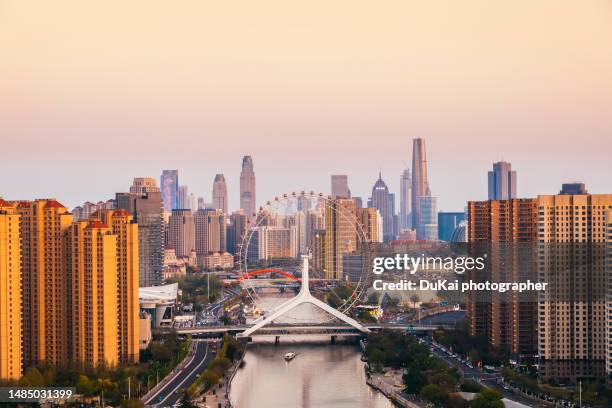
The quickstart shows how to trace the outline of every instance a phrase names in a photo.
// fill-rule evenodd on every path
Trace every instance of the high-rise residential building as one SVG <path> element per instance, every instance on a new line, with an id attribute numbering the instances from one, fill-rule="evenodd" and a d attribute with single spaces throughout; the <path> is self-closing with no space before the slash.
<path id="1" fill-rule="evenodd" d="M 178 170 L 163 170 L 162 173 L 160 182 L 162 197 L 164 211 L 170 212 L 174 209 L 178 208 L 179 185 L 178 176 Z"/>
<path id="2" fill-rule="evenodd" d="M 324 255 L 324 273 L 325 279 L 343 280 L 342 261 L 343 255 L 351 252 L 357 249 L 356 216 L 355 202 L 351 199 L 345 198 L 338 198 L 326 201 L 324 212 L 325 222 L 324 247 L 323 251 Z"/>
<path id="3" fill-rule="evenodd" d="M 247 215 L 250 219 L 254 217 L 256 213 L 256 179 L 251 156 L 243 156 L 242 167 L 240 175 L 240 208 L 244 210 Z M 227 214 L 227 207 L 225 211 Z"/>
<path id="4" fill-rule="evenodd" d="M 199 210 L 194 214 L 195 230 L 195 248 L 199 265 L 204 257 L 210 253 L 225 251 L 222 247 L 222 232 L 226 227 L 224 224 L 224 214 L 219 210 L 203 209 L 205 210 Z"/>
<path id="5" fill-rule="evenodd" d="M 221 210 L 224 214 L 228 214 L 228 199 L 226 182 L 223 174 L 217 174 L 214 179 L 212 197 L 213 202 L 212 204 L 214 209 Z"/>
<path id="6" fill-rule="evenodd" d="M 148 178 L 136 178 L 130 189 L 130 193 L 116 193 L 116 208 L 128 211 L 133 217 L 138 226 L 139 272 L 139 285 L 145 287 L 159 285 L 162 281 L 164 253 L 164 223 L 162 213 L 162 203 L 161 194 L 154 179 Z M 139 180 L 150 180 L 145 183 L 139 182 Z"/>
<path id="7" fill-rule="evenodd" d="M 486 260 L 486 270 L 467 272 L 466 277 L 475 281 L 514 282 L 537 281 L 536 247 L 537 237 L 537 201 L 533 199 L 513 199 L 511 200 L 493 200 L 473 202 L 468 203 L 468 244 L 473 256 L 484 256 Z M 532 292 L 509 291 L 504 293 L 498 292 L 472 292 L 467 294 L 466 305 L 470 331 L 472 335 L 484 336 L 494 348 L 516 357 L 536 354 L 537 350 L 536 312 L 537 296 Z"/>
<path id="8" fill-rule="evenodd" d="M 606 357 L 606 374 L 608 378 L 612 378 L 612 281 L 610 277 L 612 266 L 609 264 L 606 272 L 608 283 L 607 282 L 606 315 L 606 330 L 607 344 L 604 346 L 607 348 Z M 612 209 L 608 208 L 606 212 L 606 257 L 609 263 L 611 262 L 612 258 Z"/>
<path id="9" fill-rule="evenodd" d="M 19 216 L 15 205 L 9 203 L 0 198 L 0 293 L 2 297 L 0 304 L 0 380 L 17 380 L 21 377 L 22 367 L 22 337 L 21 294 L 21 258 Z"/>
<path id="10" fill-rule="evenodd" d="M 174 248 L 177 256 L 182 257 L 189 257 L 192 251 L 195 251 L 195 228 L 194 217 L 192 211 L 187 209 L 177 209 L 172 211 L 168 223 L 168 244 Z"/>
<path id="11" fill-rule="evenodd" d="M 262 260 L 278 259 L 285 258 L 295 258 L 297 255 L 297 245 L 296 230 L 295 226 L 288 227 L 276 226 L 260 226 L 255 229 L 254 234 L 257 238 L 248 245 L 256 245 L 257 253 L 257 259 Z"/>
<path id="12" fill-rule="evenodd" d="M 452 235 L 454 231 L 461 221 L 465 219 L 465 212 L 438 212 L 438 240 L 450 242 Z"/>
<path id="13" fill-rule="evenodd" d="M 511 167 L 511 163 L 501 161 L 493 164 L 493 170 L 488 172 L 488 198 L 491 200 L 502 200 L 517 198 L 517 180 L 516 171 L 512 171 Z"/>
<path id="14" fill-rule="evenodd" d="M 348 185 L 348 175 L 331 175 L 331 194 L 332 198 L 350 198 L 350 191 Z"/>
<path id="15" fill-rule="evenodd" d="M 437 214 L 437 198 L 430 195 L 424 196 L 417 197 L 417 205 L 419 213 L 419 221 L 416 230 L 418 240 L 433 241 L 437 240 L 438 235 Z"/>
<path id="16" fill-rule="evenodd" d="M 605 380 L 606 376 L 606 362 L 612 352 L 612 343 L 608 336 L 610 317 L 605 315 L 609 307 L 611 265 L 609 255 L 612 235 L 609 228 L 609 214 L 612 207 L 612 194 L 560 194 L 556 195 L 542 195 L 538 197 L 538 259 L 540 279 L 548 284 L 547 290 L 539 296 L 538 313 L 540 375 L 544 381 L 552 379 L 563 382 L 574 382 L 592 379 Z"/>
<path id="17" fill-rule="evenodd" d="M 239 210 L 232 213 L 230 217 L 230 227 L 228 227 L 228 252 L 229 252 L 235 255 L 240 253 L 240 249 L 244 238 L 249 226 L 248 216 L 244 210 Z"/>
<path id="18" fill-rule="evenodd" d="M 573 182 L 571 183 L 564 183 L 562 184 L 562 188 L 559 194 L 564 195 L 581 195 L 588 194 L 588 192 L 584 183 L 580 182 Z"/>
<path id="19" fill-rule="evenodd" d="M 360 226 L 363 231 L 364 239 L 370 242 L 379 242 L 379 234 L 378 230 L 379 222 L 379 214 L 376 208 L 356 208 L 356 219 Z"/>
<path id="20" fill-rule="evenodd" d="M 112 228 L 98 220 L 77 221 L 72 225 L 68 234 L 68 244 L 71 249 L 70 286 L 70 311 L 61 318 L 71 317 L 68 340 L 70 347 L 71 360 L 89 367 L 116 367 L 119 362 L 119 334 L 118 329 L 119 311 L 117 290 L 120 284 L 117 269 L 117 236 L 112 233 Z"/>
<path id="21" fill-rule="evenodd" d="M 411 198 L 412 181 L 409 169 L 405 169 L 400 177 L 400 201 L 399 224 L 399 230 L 410 229 L 412 228 L 411 205 L 412 196 Z"/>
<path id="22" fill-rule="evenodd" d="M 379 177 L 372 189 L 371 203 L 371 207 L 376 208 L 382 217 L 384 238 L 385 242 L 388 242 L 395 239 L 393 224 L 393 209 L 390 205 L 392 204 L 389 194 L 388 188 L 386 184 L 382 179 L 380 172 Z"/>
<path id="23" fill-rule="evenodd" d="M 20 231 L 22 266 L 22 348 L 24 367 L 30 367 L 42 362 L 57 365 L 65 363 L 68 357 L 67 329 L 68 303 L 68 292 L 66 275 L 67 265 L 67 253 L 63 238 L 72 223 L 72 216 L 64 206 L 54 199 L 42 199 L 33 201 L 16 202 L 17 212 L 20 216 Z"/>
<path id="24" fill-rule="evenodd" d="M 100 221 L 111 228 L 112 232 L 116 237 L 117 278 L 118 342 L 118 352 L 119 362 L 123 364 L 133 364 L 139 361 L 139 264 L 139 226 L 133 219 L 132 215 L 126 210 L 107 210 L 99 212 Z"/>
<path id="25" fill-rule="evenodd" d="M 426 157 L 425 140 L 421 138 L 414 138 L 413 143 L 412 170 L 411 209 L 412 215 L 412 228 L 417 229 L 420 222 L 420 212 L 417 197 L 426 196 L 431 195 L 427 174 L 427 164 Z"/>

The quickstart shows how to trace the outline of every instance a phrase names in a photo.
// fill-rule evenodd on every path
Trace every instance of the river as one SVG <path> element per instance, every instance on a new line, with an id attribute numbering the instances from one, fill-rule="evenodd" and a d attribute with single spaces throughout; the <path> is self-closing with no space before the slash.
<path id="1" fill-rule="evenodd" d="M 366 378 L 360 348 L 354 344 L 331 344 L 329 336 L 314 336 L 282 336 L 280 345 L 274 346 L 274 337 L 255 337 L 253 343 L 249 344 L 242 367 L 237 372 L 232 382 L 230 398 L 235 408 L 269 408 L 273 407 L 294 408 L 389 408 L 393 406 L 385 396 L 366 385 Z M 318 310 L 309 309 L 310 305 L 305 305 L 294 312 L 287 320 L 304 321 L 307 317 L 321 319 Z M 295 358 L 289 362 L 284 361 L 284 355 L 289 351 L 297 353 Z M 266 299 L 267 302 L 277 303 L 287 299 Z"/>

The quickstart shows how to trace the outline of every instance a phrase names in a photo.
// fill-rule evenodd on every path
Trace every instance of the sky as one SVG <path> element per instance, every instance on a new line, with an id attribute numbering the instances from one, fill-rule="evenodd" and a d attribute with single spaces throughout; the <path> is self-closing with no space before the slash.
<path id="1" fill-rule="evenodd" d="M 127 191 L 133 177 L 150 176 L 158 179 L 162 169 L 179 169 L 179 182 L 210 202 L 215 173 L 225 173 L 231 210 L 238 206 L 240 164 L 244 154 L 253 155 L 259 204 L 285 192 L 308 190 L 330 193 L 330 174 L 348 174 L 351 193 L 367 198 L 380 170 L 391 191 L 399 193 L 399 176 L 411 161 L 413 137 L 426 138 L 431 193 L 439 197 L 438 210 L 461 211 L 468 200 L 487 199 L 487 172 L 496 160 L 510 161 L 517 172 L 519 197 L 557 193 L 562 182 L 583 180 L 591 193 L 612 193 L 612 1 L 602 0 L 324 1 L 107 1 L 103 2 L 0 0 L 0 196 L 9 199 L 56 198 L 68 206 L 111 198 L 118 191 Z"/>

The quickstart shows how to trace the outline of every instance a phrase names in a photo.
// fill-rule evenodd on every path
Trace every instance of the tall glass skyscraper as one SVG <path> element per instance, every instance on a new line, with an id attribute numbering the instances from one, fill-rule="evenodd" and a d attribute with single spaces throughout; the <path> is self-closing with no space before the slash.
<path id="1" fill-rule="evenodd" d="M 433 197 L 429 195 L 427 196 L 423 196 L 417 197 L 418 210 L 420 215 L 419 222 L 417 226 L 417 240 L 433 241 L 437 240 L 438 233 L 437 216 L 437 197 Z"/>
<path id="2" fill-rule="evenodd" d="M 164 211 L 169 212 L 174 209 L 178 209 L 178 192 L 179 188 L 178 179 L 178 170 L 163 170 L 160 181 L 161 191 Z"/>

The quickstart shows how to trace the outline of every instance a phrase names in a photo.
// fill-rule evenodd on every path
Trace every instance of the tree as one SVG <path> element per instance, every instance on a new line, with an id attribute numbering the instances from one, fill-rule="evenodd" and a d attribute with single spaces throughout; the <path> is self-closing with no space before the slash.
<path id="1" fill-rule="evenodd" d="M 189 394 L 186 390 L 184 390 L 181 397 L 179 404 L 179 408 L 196 408 L 196 407 L 195 403 L 194 405 Z"/>
<path id="2" fill-rule="evenodd" d="M 41 387 L 45 386 L 45 380 L 43 376 L 37 368 L 29 368 L 26 372 L 20 381 L 20 385 L 24 386 L 37 387 Z"/>
<path id="3" fill-rule="evenodd" d="M 420 396 L 425 399 L 431 402 L 435 405 L 441 407 L 445 404 L 448 398 L 447 392 L 441 387 L 435 384 L 430 384 L 423 387 L 420 392 Z"/>
<path id="4" fill-rule="evenodd" d="M 484 388 L 469 404 L 470 408 L 504 408 L 504 404 L 501 400 L 501 394 L 493 389 L 488 388 Z"/>
<path id="5" fill-rule="evenodd" d="M 459 394 L 455 393 L 449 395 L 448 400 L 445 402 L 444 407 L 447 408 L 468 408 L 469 406 L 468 402 Z"/>
<path id="6" fill-rule="evenodd" d="M 426 379 L 421 370 L 414 367 L 410 367 L 405 375 L 403 379 L 406 386 L 405 391 L 406 393 L 414 395 L 418 395 L 422 387 L 426 384 Z"/>

